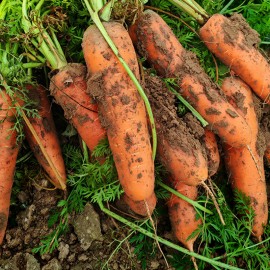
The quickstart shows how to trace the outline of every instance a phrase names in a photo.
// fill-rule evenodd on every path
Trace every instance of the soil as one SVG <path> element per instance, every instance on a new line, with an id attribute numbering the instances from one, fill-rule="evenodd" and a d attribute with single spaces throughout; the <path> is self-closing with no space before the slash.
<path id="1" fill-rule="evenodd" d="M 129 233 L 128 229 L 123 226 L 103 213 L 95 205 L 87 204 L 83 212 L 75 216 L 70 216 L 69 227 L 69 231 L 59 238 L 59 246 L 50 254 L 41 255 L 37 253 L 33 253 L 32 249 L 39 246 L 43 238 L 54 230 L 48 227 L 48 219 L 58 202 L 63 196 L 61 191 L 48 189 L 49 183 L 41 173 L 39 178 L 30 184 L 26 181 L 20 192 L 16 196 L 19 203 L 16 207 L 11 207 L 9 223 L 3 244 L 0 248 L 0 270 L 51 270 L 62 269 L 83 270 L 87 269 L 138 270 L 142 269 L 140 262 L 134 253 L 134 248 L 129 242 L 124 240 Z M 149 261 L 148 270 L 161 269 L 167 269 L 164 260 L 159 253 L 155 258 Z M 124 241 L 118 250 L 116 251 L 119 241 Z"/>

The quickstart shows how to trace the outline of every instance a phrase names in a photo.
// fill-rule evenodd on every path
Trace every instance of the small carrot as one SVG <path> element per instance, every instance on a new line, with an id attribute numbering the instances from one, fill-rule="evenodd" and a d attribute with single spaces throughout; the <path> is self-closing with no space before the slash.
<path id="1" fill-rule="evenodd" d="M 209 50 L 216 56 L 252 88 L 255 93 L 266 103 L 270 104 L 270 65 L 263 55 L 259 51 L 256 47 L 260 41 L 258 33 L 250 27 L 241 14 L 235 14 L 228 18 L 220 14 L 215 14 L 200 28 L 199 35 Z"/>
<path id="2" fill-rule="evenodd" d="M 65 166 L 62 154 L 61 149 L 56 130 L 51 110 L 51 105 L 48 98 L 45 88 L 40 85 L 36 86 L 29 85 L 26 87 L 28 91 L 28 97 L 36 104 L 34 105 L 37 110 L 38 116 L 27 118 L 40 141 L 38 142 L 33 134 L 33 132 L 28 125 L 24 122 L 24 133 L 29 145 L 33 152 L 39 163 L 47 173 L 50 177 L 50 181 L 59 189 L 66 189 L 66 177 Z M 40 147 L 40 143 L 42 144 L 52 164 L 50 164 L 42 152 Z M 50 166 L 53 165 L 54 169 Z"/>
<path id="3" fill-rule="evenodd" d="M 11 194 L 16 163 L 17 156 L 19 151 L 19 146 L 16 141 L 17 139 L 17 133 L 14 129 L 14 124 L 16 112 L 12 107 L 12 102 L 10 98 L 3 89 L 0 89 L 0 246 L 4 238 L 5 233 L 8 221 Z"/>
<path id="4" fill-rule="evenodd" d="M 120 182 L 127 196 L 134 201 L 140 201 L 145 200 L 153 194 L 154 188 L 154 163 L 152 157 L 152 152 L 148 130 L 146 110 L 143 101 L 131 79 L 118 60 L 112 51 L 96 26 L 92 25 L 85 31 L 82 44 L 84 56 L 87 66 L 89 74 L 88 87 L 89 94 L 97 101 L 99 114 L 101 121 L 107 132 L 109 142 L 113 155 Z M 103 23 L 108 34 L 118 48 L 120 54 L 136 76 L 139 77 L 139 70 L 135 51 L 127 31 L 121 24 L 115 22 Z"/>
<path id="5" fill-rule="evenodd" d="M 225 154 L 225 164 L 227 168 L 232 186 L 235 189 L 241 192 L 250 198 L 251 206 L 255 213 L 254 221 L 252 231 L 256 238 L 260 241 L 264 231 L 264 227 L 267 223 L 268 217 L 267 194 L 266 187 L 264 166 L 263 163 L 264 145 L 259 145 L 258 135 L 259 137 L 259 126 L 254 108 L 252 93 L 250 89 L 240 78 L 231 77 L 223 80 L 222 89 L 228 97 L 230 101 L 236 108 L 239 113 L 244 116 L 252 131 L 252 140 L 249 146 L 237 149 L 227 144 L 223 146 Z"/>
<path id="6" fill-rule="evenodd" d="M 202 224 L 202 220 L 196 217 L 196 211 L 193 206 L 184 200 L 173 194 L 172 193 L 167 203 L 169 214 L 169 216 L 173 232 L 176 237 L 185 247 L 191 251 L 193 251 L 193 246 L 195 241 L 198 236 L 198 233 L 191 238 L 190 239 L 191 235 L 195 233 L 199 228 L 200 224 Z M 197 200 L 197 187 L 193 186 L 189 186 L 177 181 L 176 179 L 170 178 L 170 182 L 173 186 L 175 190 L 187 197 L 193 200 Z"/>
<path id="7" fill-rule="evenodd" d="M 220 162 L 220 157 L 216 136 L 213 132 L 207 129 L 205 129 L 205 133 L 202 139 L 203 140 L 207 155 L 208 164 L 208 168 L 209 176 L 210 177 L 216 174 L 219 168 Z"/>
<path id="8" fill-rule="evenodd" d="M 135 201 L 131 199 L 125 194 L 123 195 L 122 199 L 125 204 L 135 213 L 141 216 L 147 217 L 148 216 L 152 215 L 153 212 L 156 206 L 157 200 L 155 193 L 153 192 L 151 196 L 148 198 L 144 200 L 140 201 Z"/>
<path id="9" fill-rule="evenodd" d="M 251 139 L 249 127 L 245 121 L 227 101 L 220 92 L 218 88 L 209 78 L 199 64 L 194 54 L 185 50 L 180 43 L 164 20 L 156 13 L 150 10 L 146 10 L 141 14 L 139 14 L 138 18 L 134 24 L 130 27 L 129 33 L 140 54 L 146 58 L 161 76 L 165 77 L 176 78 L 178 82 L 180 94 L 189 101 L 198 112 L 208 121 L 210 130 L 212 130 L 224 141 L 235 147 L 240 147 L 249 144 Z"/>
<path id="10" fill-rule="evenodd" d="M 149 101 L 151 105 L 156 125 L 158 142 L 157 147 L 157 157 L 163 165 L 167 171 L 171 174 L 173 178 L 181 181 L 186 184 L 195 186 L 200 184 L 208 178 L 207 160 L 205 150 L 198 140 L 192 134 L 184 121 L 177 116 L 177 110 L 175 104 L 175 95 L 168 91 L 166 86 L 159 77 L 145 74 L 145 88 Z"/>

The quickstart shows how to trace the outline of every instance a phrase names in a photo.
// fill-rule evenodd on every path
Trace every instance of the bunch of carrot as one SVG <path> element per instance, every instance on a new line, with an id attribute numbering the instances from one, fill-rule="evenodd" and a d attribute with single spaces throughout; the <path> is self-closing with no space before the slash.
<path id="1" fill-rule="evenodd" d="M 217 173 L 221 159 L 218 141 L 222 143 L 226 166 L 233 187 L 248 196 L 255 214 L 252 233 L 260 241 L 268 219 L 267 198 L 263 159 L 264 153 L 269 160 L 269 145 L 258 149 L 260 134 L 258 120 L 254 110 L 252 92 L 244 82 L 245 81 L 265 103 L 269 103 L 270 67 L 266 60 L 258 56 L 253 44 L 245 45 L 244 35 L 240 33 L 236 35 L 237 41 L 235 45 L 226 35 L 226 29 L 234 24 L 225 17 L 214 16 L 201 28 L 200 35 L 209 48 L 228 65 L 241 78 L 227 78 L 221 88 L 208 77 L 193 53 L 184 49 L 170 28 L 158 14 L 149 9 L 139 14 L 128 30 L 120 23 L 112 21 L 102 23 L 101 29 L 108 34 L 110 42 L 104 38 L 104 33 L 95 25 L 89 26 L 83 35 L 82 48 L 86 65 L 68 62 L 54 32 L 44 27 L 39 16 L 29 17 L 31 9 L 36 2 L 35 12 L 40 14 L 42 5 L 37 1 L 32 1 L 30 6 L 27 0 L 23 0 L 21 4 L 23 30 L 25 35 L 31 35 L 31 46 L 24 47 L 28 54 L 35 52 L 35 57 L 48 65 L 51 70 L 49 90 L 54 99 L 62 108 L 66 117 L 75 128 L 91 152 L 101 140 L 107 137 L 112 152 L 120 183 L 124 191 L 123 200 L 136 214 L 143 216 L 151 216 L 156 206 L 154 157 L 155 153 L 154 133 L 150 134 L 149 130 L 155 130 L 157 135 L 157 158 L 167 171 L 165 182 L 191 200 L 197 200 L 198 186 L 205 186 L 205 181 Z M 66 190 L 66 172 L 50 109 L 50 104 L 43 86 L 34 87 L 27 85 L 28 93 L 36 102 L 39 118 L 24 118 L 25 133 L 31 147 L 56 187 Z M 3 138 L 3 146 L 0 140 L 1 158 L 7 151 L 8 158 L 0 159 L 0 164 L 6 162 L 11 168 L 8 182 L 4 191 L 0 190 L 0 198 L 5 201 L 0 208 L 0 244 L 3 238 L 7 222 L 10 195 L 14 170 L 19 147 L 13 143 L 17 134 L 11 129 L 15 112 L 5 91 L 1 89 L 1 117 L 6 121 L 0 121 L 0 134 Z M 171 195 L 167 202 L 172 229 L 179 241 L 192 252 L 197 234 L 190 240 L 190 235 L 199 230 L 202 219 L 196 218 L 196 211 L 191 204 L 175 195 Z M 165 78 L 174 78 L 180 95 L 186 99 L 209 124 L 203 128 L 189 112 L 183 117 L 178 116 L 175 105 L 175 95 L 169 92 L 164 82 L 158 76 Z M 259 58 L 262 64 L 258 69 L 259 76 L 252 74 L 251 69 L 245 69 L 249 61 L 234 61 L 236 54 L 245 60 L 247 54 L 252 59 Z M 138 66 L 137 52 L 157 71 L 157 76 L 150 75 Z M 146 100 L 150 104 L 155 124 L 151 122 Z M 216 34 L 212 35 L 213 24 L 221 25 Z M 137 82 L 142 85 L 145 91 L 145 96 L 138 90 Z M 18 106 L 23 107 L 23 102 L 17 99 Z M 112 49 L 110 41 L 116 46 L 117 50 Z M 0 180 L 1 185 L 6 182 Z"/>

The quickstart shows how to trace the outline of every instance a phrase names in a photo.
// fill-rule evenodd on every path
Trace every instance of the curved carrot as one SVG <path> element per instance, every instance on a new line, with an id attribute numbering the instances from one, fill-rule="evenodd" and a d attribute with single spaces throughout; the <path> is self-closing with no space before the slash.
<path id="1" fill-rule="evenodd" d="M 211 131 L 207 129 L 205 129 L 205 133 L 202 139 L 204 143 L 207 155 L 208 161 L 208 167 L 209 177 L 210 177 L 217 173 L 220 163 L 220 156 L 217 142 L 215 134 Z"/>
<path id="2" fill-rule="evenodd" d="M 133 200 L 137 201 L 144 200 L 150 197 L 154 190 L 154 165 L 152 157 L 152 152 L 147 125 L 147 117 L 144 103 L 132 81 L 114 54 L 109 47 L 96 26 L 92 25 L 85 31 L 82 44 L 84 56 L 88 69 L 90 77 L 88 81 L 88 92 L 97 100 L 99 113 L 103 125 L 106 129 L 109 142 L 113 155 L 120 182 L 127 196 Z M 114 22 L 104 23 L 104 27 L 115 44 L 118 48 L 119 52 L 138 79 L 139 70 L 135 51 L 129 36 L 125 29 L 121 24 Z"/>
<path id="3" fill-rule="evenodd" d="M 97 105 L 93 103 L 92 99 L 86 92 L 87 87 L 86 78 L 86 67 L 81 64 L 74 64 L 69 64 L 57 71 L 57 73 L 51 79 L 50 86 L 50 90 L 56 101 L 63 109 L 66 117 L 77 130 L 82 139 L 86 144 L 91 152 L 93 150 L 100 140 L 106 137 L 106 132 L 102 127 L 98 116 Z"/>
<path id="4" fill-rule="evenodd" d="M 10 199 L 12 190 L 13 180 L 15 169 L 17 156 L 19 151 L 19 147 L 16 141 L 17 137 L 17 133 L 14 129 L 15 113 L 15 109 L 11 108 L 11 100 L 4 90 L 0 89 L 0 246 L 4 238 L 5 233 L 8 221 L 10 203 Z"/>
<path id="5" fill-rule="evenodd" d="M 198 236 L 198 234 L 193 237 L 189 239 L 190 236 L 198 229 L 200 224 L 202 224 L 202 220 L 196 217 L 196 211 L 193 206 L 184 200 L 173 194 L 172 193 L 167 203 L 169 214 L 169 216 L 172 228 L 174 234 L 177 238 L 185 247 L 191 251 L 193 251 L 193 245 L 195 241 Z M 180 193 L 193 200 L 197 200 L 197 187 L 191 186 L 186 185 L 172 178 L 169 180 L 176 190 Z"/>
<path id="6" fill-rule="evenodd" d="M 219 91 L 218 87 L 212 82 L 200 66 L 194 55 L 184 49 L 169 27 L 161 17 L 156 13 L 150 10 L 146 10 L 139 16 L 134 25 L 130 26 L 130 35 L 138 49 L 139 53 L 143 56 L 150 62 L 160 75 L 165 77 L 176 78 L 180 89 L 180 94 L 187 99 L 200 114 L 209 122 L 211 130 L 218 134 L 222 140 L 236 147 L 240 147 L 250 143 L 250 131 L 248 126 L 245 121 L 225 99 Z"/>
<path id="7" fill-rule="evenodd" d="M 40 85 L 36 87 L 29 85 L 27 86 L 28 94 L 29 98 L 34 102 L 38 113 L 38 117 L 32 117 L 28 118 L 39 139 L 52 162 L 55 167 L 54 171 L 44 156 L 40 148 L 39 144 L 28 126 L 24 122 L 24 133 L 29 145 L 33 152 L 39 163 L 50 176 L 50 180 L 57 188 L 62 189 L 66 189 L 66 177 L 65 166 L 63 158 L 59 140 L 57 134 L 56 129 L 51 111 L 51 105 L 48 98 L 45 88 Z"/>
<path id="8" fill-rule="evenodd" d="M 264 167 L 263 162 L 264 146 L 261 151 L 258 141 L 259 131 L 259 126 L 253 104 L 252 92 L 246 84 L 238 78 L 230 77 L 223 80 L 222 89 L 228 97 L 231 103 L 235 105 L 238 112 L 244 116 L 252 131 L 252 140 L 249 147 L 237 148 L 237 149 L 227 144 L 224 145 L 225 159 L 225 164 L 228 170 L 231 183 L 233 188 L 238 190 L 250 198 L 251 206 L 254 210 L 255 214 L 252 231 L 255 236 L 260 240 L 264 230 L 264 226 L 267 224 L 268 216 L 267 196 Z"/>
<path id="9" fill-rule="evenodd" d="M 266 103 L 270 104 L 270 65 L 267 61 L 255 46 L 259 43 L 258 33 L 251 29 L 250 27 L 240 14 L 235 14 L 229 18 L 227 18 L 220 14 L 215 14 L 206 22 L 199 32 L 201 38 L 209 50 L 213 53 L 251 87 L 256 94 Z"/>
<path id="10" fill-rule="evenodd" d="M 142 216 L 146 217 L 152 214 L 156 206 L 157 200 L 155 193 L 153 192 L 151 196 L 148 198 L 144 200 L 140 201 L 135 201 L 131 199 L 125 194 L 123 195 L 122 199 L 125 204 L 127 204 L 130 209 L 135 213 Z"/>

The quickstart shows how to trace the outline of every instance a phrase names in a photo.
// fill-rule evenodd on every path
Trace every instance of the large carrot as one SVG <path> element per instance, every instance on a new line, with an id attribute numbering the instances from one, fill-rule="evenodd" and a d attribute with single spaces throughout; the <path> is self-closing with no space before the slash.
<path id="1" fill-rule="evenodd" d="M 167 171 L 171 174 L 174 179 L 177 179 L 187 185 L 197 186 L 208 178 L 208 174 L 207 159 L 205 150 L 198 140 L 193 136 L 184 121 L 180 118 L 177 115 L 175 103 L 175 98 L 173 94 L 169 92 L 165 85 L 160 78 L 147 75 L 145 77 L 145 86 L 155 119 L 158 139 L 157 150 L 157 157 L 161 162 Z"/>
<path id="2" fill-rule="evenodd" d="M 16 113 L 14 108 L 12 108 L 12 103 L 10 98 L 2 88 L 0 91 L 0 244 L 1 246 L 4 237 L 7 225 L 9 213 L 10 201 L 11 194 L 16 163 L 17 156 L 19 151 L 19 147 L 16 141 L 17 137 L 17 133 L 14 129 L 15 113 Z"/>
<path id="3" fill-rule="evenodd" d="M 264 167 L 263 163 L 264 145 L 260 145 L 259 134 L 259 126 L 254 108 L 252 93 L 249 87 L 242 81 L 238 78 L 231 77 L 224 79 L 222 86 L 223 90 L 230 100 L 231 103 L 235 105 L 239 113 L 241 113 L 249 125 L 252 131 L 252 140 L 249 147 L 245 147 L 236 149 L 227 144 L 224 144 L 225 160 L 226 165 L 230 179 L 233 188 L 245 194 L 250 200 L 251 206 L 254 210 L 255 214 L 252 230 L 253 234 L 260 240 L 264 230 L 264 226 L 267 224 L 268 216 L 267 196 L 266 187 Z"/>
<path id="4" fill-rule="evenodd" d="M 165 77 L 176 78 L 178 82 L 180 92 L 209 123 L 211 129 L 224 141 L 235 147 L 238 147 L 249 144 L 251 139 L 249 128 L 245 121 L 227 101 L 222 95 L 217 87 L 209 78 L 199 64 L 196 58 L 192 53 L 185 50 L 179 42 L 169 27 L 161 17 L 156 13 L 150 10 L 145 10 L 141 15 L 140 13 L 135 23 L 130 28 L 130 34 L 133 41 L 137 47 L 140 54 L 146 58 L 153 66 L 159 74 Z"/>
<path id="5" fill-rule="evenodd" d="M 177 239 L 187 248 L 191 251 L 193 251 L 193 245 L 198 235 L 198 233 L 192 237 L 190 236 L 193 234 L 199 229 L 199 225 L 203 222 L 201 219 L 196 217 L 196 211 L 192 205 L 184 200 L 173 194 L 172 193 L 167 203 L 169 214 L 169 216 L 173 232 Z M 195 200 L 197 199 L 197 187 L 189 186 L 177 181 L 176 179 L 170 178 L 170 181 L 174 188 L 177 191 L 190 199 Z"/>
<path id="6" fill-rule="evenodd" d="M 212 52 L 224 63 L 249 85 L 258 96 L 266 103 L 270 104 L 270 66 L 265 58 L 256 47 L 260 41 L 258 33 L 250 27 L 241 14 L 235 14 L 228 18 L 220 14 L 215 14 L 200 28 L 199 35 L 209 50 Z"/>
<path id="7" fill-rule="evenodd" d="M 117 58 L 112 51 L 96 26 L 92 25 L 85 31 L 82 44 L 84 56 L 89 72 L 88 88 L 89 94 L 93 96 L 98 104 L 98 108 L 102 123 L 106 129 L 110 147 L 112 151 L 120 182 L 127 196 L 131 199 L 137 201 L 145 200 L 151 196 L 154 190 L 154 166 L 150 141 L 147 125 L 147 117 L 144 103 L 135 86 Z M 127 31 L 120 23 L 113 22 L 103 24 L 106 30 L 116 46 L 118 47 L 119 53 L 137 77 L 139 76 L 139 70 L 135 51 Z"/>
<path id="8" fill-rule="evenodd" d="M 29 145 L 33 152 L 39 163 L 48 174 L 52 183 L 53 183 L 55 187 L 62 189 L 66 189 L 66 177 L 65 166 L 62 154 L 61 149 L 56 130 L 51 110 L 51 105 L 48 98 L 45 88 L 40 85 L 36 86 L 28 85 L 27 87 L 29 99 L 34 103 L 34 107 L 37 111 L 38 116 L 28 118 L 30 124 L 28 127 L 27 123 L 24 123 L 24 133 Z M 39 147 L 41 143 L 46 153 L 45 157 L 41 148 Z M 49 158 L 50 162 L 46 159 Z M 54 168 L 53 170 L 52 165 Z"/>

